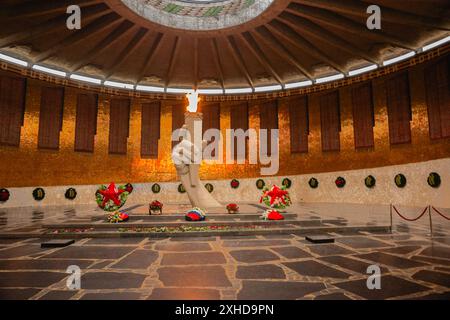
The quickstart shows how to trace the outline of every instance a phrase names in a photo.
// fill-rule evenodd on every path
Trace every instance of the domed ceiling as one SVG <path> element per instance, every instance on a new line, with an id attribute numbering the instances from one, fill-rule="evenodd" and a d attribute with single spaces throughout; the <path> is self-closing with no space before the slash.
<path id="1" fill-rule="evenodd" d="M 145 85 L 163 88 L 193 88 L 222 90 L 231 88 L 286 87 L 290 84 L 335 75 L 347 75 L 354 69 L 375 65 L 382 66 L 384 60 L 411 52 L 417 52 L 422 46 L 450 35 L 450 2 L 446 0 L 420 0 L 410 1 L 388 0 L 201 0 L 32 0 L 5 0 L 0 2 L 0 52 L 39 65 L 61 70 L 68 73 L 93 77 L 103 80 L 124 82 L 133 85 Z M 369 30 L 366 25 L 368 5 L 380 5 L 382 16 L 382 30 Z M 66 27 L 67 7 L 77 3 L 81 8 L 81 30 L 70 30 Z"/>

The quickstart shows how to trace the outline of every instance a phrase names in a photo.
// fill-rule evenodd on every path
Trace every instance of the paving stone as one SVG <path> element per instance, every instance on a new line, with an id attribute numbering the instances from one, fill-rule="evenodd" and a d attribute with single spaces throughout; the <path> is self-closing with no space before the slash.
<path id="1" fill-rule="evenodd" d="M 40 289 L 29 289 L 31 288 L 23 289 L 6 289 L 0 288 L 0 300 L 26 300 L 32 297 L 42 290 Z"/>
<path id="2" fill-rule="evenodd" d="M 207 237 L 186 237 L 182 236 L 184 237 L 176 237 L 170 238 L 170 241 L 176 241 L 174 242 L 180 241 L 184 242 L 185 241 L 200 241 L 205 242 L 216 241 L 216 237 L 209 236 Z"/>
<path id="3" fill-rule="evenodd" d="M 387 235 L 381 235 L 373 236 L 376 238 L 382 240 L 407 240 L 411 238 L 412 236 L 409 234 L 389 234 Z"/>
<path id="4" fill-rule="evenodd" d="M 226 263 L 224 255 L 220 252 L 192 252 L 188 253 L 164 253 L 162 260 L 161 265 L 194 265 L 198 264 L 202 265 L 207 264 L 222 264 Z"/>
<path id="5" fill-rule="evenodd" d="M 188 287 L 231 287 L 231 284 L 222 266 L 193 266 L 188 268 L 184 267 L 163 267 L 157 270 L 160 279 L 165 286 Z"/>
<path id="6" fill-rule="evenodd" d="M 433 240 L 434 241 L 444 244 L 449 245 L 450 247 L 450 237 L 434 237 Z"/>
<path id="7" fill-rule="evenodd" d="M 241 300 L 293 300 L 301 298 L 308 294 L 323 290 L 325 287 L 323 283 L 315 282 L 299 282 L 277 281 L 262 281 L 244 280 L 242 283 L 242 288 L 236 297 Z"/>
<path id="8" fill-rule="evenodd" d="M 388 247 L 393 245 L 387 243 L 376 240 L 366 237 L 360 237 L 357 236 L 353 237 L 343 237 L 336 239 L 336 241 L 356 249 L 367 248 Z"/>
<path id="9" fill-rule="evenodd" d="M 134 249 L 133 247 L 105 246 L 72 246 L 70 247 L 64 248 L 48 255 L 44 258 L 61 258 L 84 259 L 118 259 L 129 253 Z"/>
<path id="10" fill-rule="evenodd" d="M 424 296 L 411 298 L 408 300 L 439 300 L 450 301 L 450 291 L 443 293 L 434 293 L 428 294 Z"/>
<path id="11" fill-rule="evenodd" d="M 442 286 L 448 288 L 450 288 L 450 275 L 446 273 L 428 270 L 421 270 L 413 275 L 413 279 L 427 282 Z"/>
<path id="12" fill-rule="evenodd" d="M 421 255 L 433 257 L 437 258 L 441 258 L 450 259 L 450 248 L 445 247 L 441 246 L 430 246 L 422 251 L 420 254 Z"/>
<path id="13" fill-rule="evenodd" d="M 240 262 L 252 263 L 268 261 L 277 260 L 279 260 L 279 257 L 273 253 L 267 250 L 261 249 L 257 249 L 253 250 L 240 250 L 230 251 L 230 255 L 236 260 Z"/>
<path id="14" fill-rule="evenodd" d="M 316 299 L 313 300 L 353 300 L 344 294 L 340 293 L 332 293 L 330 294 L 320 295 L 314 298 Z"/>
<path id="15" fill-rule="evenodd" d="M 60 281 L 69 275 L 65 273 L 41 271 L 39 272 L 34 271 L 18 272 L 2 272 L 1 274 L 0 287 L 26 287 L 41 288 L 45 288 L 51 285 Z"/>
<path id="16" fill-rule="evenodd" d="M 408 254 L 418 250 L 422 247 L 419 246 L 402 246 L 398 247 L 386 249 L 383 249 L 382 252 L 397 254 Z"/>
<path id="17" fill-rule="evenodd" d="M 422 292 L 431 289 L 421 285 L 401 278 L 390 275 L 381 276 L 381 290 L 371 290 L 367 288 L 367 279 L 355 280 L 338 283 L 334 283 L 335 286 L 367 299 L 374 300 L 380 300 Z"/>
<path id="18" fill-rule="evenodd" d="M 116 263 L 110 266 L 110 268 L 125 269 L 147 269 L 151 264 L 155 262 L 158 257 L 158 252 L 151 250 L 142 250 L 138 249 Z"/>
<path id="19" fill-rule="evenodd" d="M 423 262 L 432 264 L 439 265 L 447 266 L 450 264 L 449 260 L 447 260 L 435 258 L 423 256 L 415 256 L 411 257 L 411 260 Z"/>
<path id="20" fill-rule="evenodd" d="M 77 294 L 77 291 L 75 290 L 54 290 L 47 293 L 43 296 L 38 299 L 41 300 L 68 300 L 76 294 Z"/>
<path id="21" fill-rule="evenodd" d="M 236 240 L 238 239 L 243 240 L 247 240 L 258 239 L 257 236 L 253 235 L 242 235 L 230 236 L 226 235 L 228 236 L 220 236 L 219 238 L 224 241 L 229 240 Z"/>
<path id="22" fill-rule="evenodd" d="M 299 274 L 303 276 L 321 277 L 334 278 L 349 278 L 350 274 L 325 265 L 321 263 L 317 262 L 313 260 L 306 260 L 304 261 L 283 263 L 284 265 L 293 270 Z"/>
<path id="23" fill-rule="evenodd" d="M 309 250 L 314 253 L 320 256 L 339 255 L 347 255 L 355 253 L 354 251 L 351 251 L 335 244 L 319 244 L 315 245 L 312 245 L 308 246 Z"/>
<path id="24" fill-rule="evenodd" d="M 213 289 L 200 289 L 188 288 L 190 289 L 182 288 L 155 288 L 152 293 L 148 300 L 220 300 L 220 291 Z"/>
<path id="25" fill-rule="evenodd" d="M 24 245 L 13 247 L 8 248 L 0 251 L 0 259 L 7 259 L 23 257 L 31 256 L 31 255 L 39 253 L 44 253 L 48 251 L 48 249 L 42 248 L 41 249 L 39 245 L 27 244 L 25 245 Z"/>
<path id="26" fill-rule="evenodd" d="M 102 292 L 98 293 L 87 293 L 83 295 L 80 299 L 81 300 L 138 300 L 141 298 L 142 294 L 138 292 L 108 292 L 110 293 L 105 292 Z"/>
<path id="27" fill-rule="evenodd" d="M 135 273 L 131 272 L 122 273 L 116 272 L 91 272 L 82 274 L 81 281 L 81 285 L 83 289 L 119 289 L 140 288 L 142 284 L 146 277 L 145 275 Z"/>
<path id="28" fill-rule="evenodd" d="M 105 261 L 100 261 L 95 263 L 88 268 L 89 269 L 103 269 L 115 261 L 116 260 L 103 260 Z"/>
<path id="29" fill-rule="evenodd" d="M 333 264 L 346 269 L 351 270 L 357 273 L 364 274 L 368 273 L 367 272 L 367 268 L 372 264 L 347 257 L 339 256 L 326 256 L 328 257 L 324 257 L 318 258 L 322 261 Z M 388 272 L 388 269 L 381 267 L 381 272 L 384 273 Z"/>
<path id="30" fill-rule="evenodd" d="M 124 237 L 122 238 L 93 238 L 86 242 L 85 245 L 134 245 L 138 245 L 146 239 L 140 238 L 128 237 Z"/>
<path id="31" fill-rule="evenodd" d="M 291 259 L 306 258 L 313 257 L 309 253 L 297 247 L 293 246 L 288 246 L 290 247 L 283 247 L 269 248 L 272 250 L 285 257 L 286 258 Z"/>
<path id="32" fill-rule="evenodd" d="M 82 269 L 86 268 L 92 264 L 95 260 L 82 260 L 60 259 L 56 260 L 50 259 L 28 259 L 24 260 L 0 260 L 0 270 L 62 270 L 65 272 L 68 266 L 73 265 L 77 265 Z"/>
<path id="33" fill-rule="evenodd" d="M 244 240 L 224 241 L 223 247 L 257 247 L 264 246 L 262 247 L 275 246 L 279 246 L 290 245 L 291 243 L 290 241 L 286 240 L 280 240 L 274 239 L 276 240 Z"/>
<path id="34" fill-rule="evenodd" d="M 270 264 L 264 265 L 240 266 L 238 266 L 236 274 L 236 279 L 285 279 L 286 277 L 284 272 L 282 268 L 278 266 Z"/>
<path id="35" fill-rule="evenodd" d="M 422 240 L 407 240 L 405 241 L 396 241 L 394 242 L 398 245 L 405 246 L 426 246 L 434 244 L 430 241 Z"/>
<path id="36" fill-rule="evenodd" d="M 197 242 L 192 243 L 186 242 L 187 243 L 181 242 L 170 242 L 166 243 L 159 243 L 155 244 L 155 250 L 170 251 L 186 252 L 199 251 L 210 251 L 211 247 L 209 243 L 205 243 Z"/>
<path id="37" fill-rule="evenodd" d="M 295 236 L 291 234 L 270 234 L 266 235 L 263 235 L 263 238 L 268 239 L 290 239 L 295 238 Z"/>
<path id="38" fill-rule="evenodd" d="M 0 244 L 13 244 L 23 241 L 23 239 L 7 238 L 0 238 Z"/>
<path id="39" fill-rule="evenodd" d="M 372 253 L 357 255 L 356 257 L 367 260 L 401 269 L 414 268 L 424 266 L 427 264 L 396 256 L 379 252 L 372 252 Z"/>

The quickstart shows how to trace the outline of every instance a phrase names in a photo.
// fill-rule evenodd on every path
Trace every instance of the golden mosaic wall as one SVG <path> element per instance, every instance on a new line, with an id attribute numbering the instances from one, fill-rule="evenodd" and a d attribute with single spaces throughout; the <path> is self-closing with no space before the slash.
<path id="1" fill-rule="evenodd" d="M 144 99 L 132 98 L 130 125 L 130 136 L 128 142 L 128 152 L 126 156 L 108 155 L 109 107 L 109 94 L 100 94 L 99 101 L 98 128 L 95 144 L 95 153 L 74 153 L 75 117 L 77 88 L 66 87 L 63 123 L 59 151 L 37 150 L 37 143 L 41 86 L 48 85 L 42 81 L 32 79 L 28 80 L 24 124 L 21 134 L 20 148 L 0 147 L 0 187 L 9 187 L 94 184 L 111 182 L 133 182 L 176 181 L 176 173 L 170 158 L 171 116 L 171 106 L 174 102 L 166 99 L 162 104 L 161 135 L 158 160 L 140 159 L 140 133 L 141 123 L 140 104 Z M 389 137 L 384 78 L 373 79 L 373 89 L 375 109 L 375 149 L 370 151 L 355 151 L 352 122 L 351 91 L 349 86 L 340 88 L 342 130 L 341 135 L 341 151 L 323 153 L 321 149 L 320 128 L 319 95 L 324 93 L 312 93 L 309 97 L 310 122 L 309 153 L 290 155 L 290 148 L 288 108 L 285 102 L 280 102 L 279 113 L 280 143 L 280 169 L 278 175 L 289 175 L 359 169 L 423 161 L 450 157 L 450 140 L 430 141 L 428 131 L 428 121 L 423 78 L 423 64 L 410 68 L 410 86 L 413 115 L 411 124 L 412 134 L 412 144 L 393 146 L 389 145 Z M 209 165 L 201 166 L 201 177 L 205 179 L 223 179 L 261 176 L 258 165 Z M 233 102 L 221 102 L 221 127 L 225 137 L 225 129 L 230 127 L 230 106 Z M 258 101 L 250 101 L 250 128 L 259 128 Z"/>

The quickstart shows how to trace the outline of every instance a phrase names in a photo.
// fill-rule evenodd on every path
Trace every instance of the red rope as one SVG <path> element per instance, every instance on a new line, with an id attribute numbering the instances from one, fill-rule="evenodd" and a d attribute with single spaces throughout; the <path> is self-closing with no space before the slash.
<path id="1" fill-rule="evenodd" d="M 441 216 L 447 220 L 450 220 L 450 218 L 447 217 L 436 209 L 436 208 L 432 206 L 432 209 Z"/>
<path id="2" fill-rule="evenodd" d="M 399 216 L 405 220 L 412 222 L 415 221 L 419 220 L 427 211 L 428 207 L 426 207 L 422 213 L 416 218 L 415 219 L 411 219 L 406 217 L 401 214 L 400 213 L 395 206 L 392 206 L 395 211 Z"/>

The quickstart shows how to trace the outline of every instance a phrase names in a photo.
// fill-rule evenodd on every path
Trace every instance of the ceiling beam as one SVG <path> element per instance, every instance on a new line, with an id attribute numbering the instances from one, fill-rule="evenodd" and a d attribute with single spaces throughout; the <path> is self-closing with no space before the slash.
<path id="1" fill-rule="evenodd" d="M 211 44 L 213 52 L 213 58 L 217 69 L 219 73 L 221 86 L 224 91 L 225 89 L 225 85 L 224 74 L 222 65 L 219 53 L 217 42 L 215 38 L 212 38 L 211 40 Z"/>
<path id="2" fill-rule="evenodd" d="M 173 72 L 176 62 L 177 55 L 178 55 L 180 39 L 178 36 L 176 36 L 170 56 L 169 65 L 166 73 L 165 82 L 165 88 L 168 88 Z"/>
<path id="3" fill-rule="evenodd" d="M 267 28 L 275 33 L 301 50 L 303 50 L 311 56 L 317 59 L 326 63 L 333 68 L 338 71 L 345 74 L 348 70 L 341 66 L 337 63 L 330 57 L 317 48 L 310 42 L 302 37 L 291 28 L 288 26 L 274 19 L 270 24 L 266 25 Z"/>
<path id="4" fill-rule="evenodd" d="M 273 36 L 267 28 L 263 27 L 259 27 L 256 31 L 255 35 L 262 41 L 266 43 L 274 50 L 283 58 L 289 61 L 302 75 L 306 76 L 309 80 L 313 80 L 313 76 L 297 59 L 277 38 Z"/>
<path id="5" fill-rule="evenodd" d="M 323 41 L 352 55 L 357 55 L 361 58 L 372 63 L 376 64 L 380 64 L 382 60 L 375 59 L 362 50 L 357 47 L 348 41 L 310 21 L 294 15 L 288 12 L 283 12 L 277 19 L 287 24 L 298 32 L 306 32 L 309 36 L 314 37 L 319 40 Z"/>
<path id="6" fill-rule="evenodd" d="M 61 15 L 50 19 L 43 22 L 40 21 L 35 24 L 24 30 L 22 28 L 19 32 L 12 33 L 8 36 L 4 38 L 0 39 L 0 47 L 5 47 L 18 42 L 24 41 L 31 38 L 35 38 L 38 36 L 50 33 L 61 28 L 66 28 L 66 24 L 67 16 Z M 102 3 L 102 4 L 95 5 L 85 8 L 83 21 L 89 21 L 97 18 L 111 12 L 111 11 L 107 6 Z"/>
<path id="7" fill-rule="evenodd" d="M 311 20 L 311 19 L 330 26 L 335 29 L 356 34 L 362 37 L 386 43 L 409 50 L 414 50 L 414 45 L 408 42 L 396 37 L 388 35 L 380 31 L 375 32 L 367 29 L 366 25 L 357 23 L 352 20 L 335 13 L 320 9 L 309 7 L 304 5 L 300 5 L 296 3 L 293 3 L 285 10 L 299 16 Z"/>
<path id="8" fill-rule="evenodd" d="M 128 31 L 129 31 L 133 24 L 127 20 L 125 20 L 110 33 L 108 34 L 98 43 L 91 49 L 78 59 L 78 62 L 73 64 L 72 69 L 72 73 L 78 70 L 91 62 L 106 49 L 113 45 L 115 43 Z"/>
<path id="9" fill-rule="evenodd" d="M 227 36 L 226 41 L 227 45 L 231 53 L 236 64 L 241 72 L 245 77 L 250 87 L 254 88 L 254 85 L 248 69 L 245 63 L 241 53 L 237 45 L 235 39 L 231 36 Z"/>
<path id="10" fill-rule="evenodd" d="M 109 70 L 106 75 L 106 79 L 110 77 L 119 69 L 122 64 L 126 62 L 127 58 L 141 45 L 148 31 L 148 29 L 141 27 L 134 36 L 128 44 L 120 53 L 116 58 L 112 64 L 105 69 Z"/>
<path id="11" fill-rule="evenodd" d="M 243 41 L 257 59 L 272 76 L 280 85 L 283 85 L 283 82 L 281 78 L 275 70 L 273 66 L 270 62 L 263 50 L 261 50 L 261 49 L 255 40 L 252 36 L 252 35 L 247 32 L 239 36 L 243 38 Z"/>
<path id="12" fill-rule="evenodd" d="M 46 59 L 52 55 L 59 50 L 66 48 L 64 47 L 75 45 L 79 42 L 93 35 L 106 29 L 120 20 L 119 16 L 115 13 L 111 12 L 95 20 L 88 24 L 84 27 L 79 30 L 75 31 L 61 41 L 54 44 L 48 49 L 42 52 L 33 58 L 34 62 L 40 62 Z"/>
<path id="13" fill-rule="evenodd" d="M 160 47 L 161 40 L 163 39 L 164 34 L 158 32 L 145 58 L 140 70 L 141 70 L 137 79 L 137 83 L 141 82 L 144 77 L 146 73 L 146 72 L 151 65 L 155 56 L 158 51 Z"/>
<path id="14" fill-rule="evenodd" d="M 418 15 L 379 5 L 381 7 L 382 19 L 391 23 L 409 26 L 417 26 L 441 30 L 450 30 L 449 19 L 447 18 L 438 19 L 425 16 L 426 12 L 422 13 L 425 15 Z M 360 17 L 365 19 L 369 16 L 366 11 L 370 4 L 359 1 L 325 0 L 297 0 L 293 2 L 307 5 L 313 7 L 329 10 L 340 13 Z"/>

